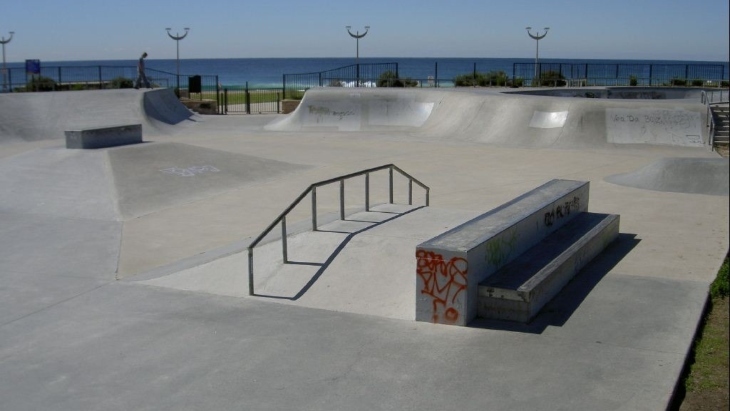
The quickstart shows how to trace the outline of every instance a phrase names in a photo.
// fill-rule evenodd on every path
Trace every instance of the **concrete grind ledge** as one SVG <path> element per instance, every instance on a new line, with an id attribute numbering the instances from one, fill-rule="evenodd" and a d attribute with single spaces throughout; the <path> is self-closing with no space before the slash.
<path id="1" fill-rule="evenodd" d="M 588 213 L 586 211 L 542 241 L 479 285 L 478 317 L 489 319 L 506 320 L 526 323 L 531 321 L 548 302 L 559 293 L 574 276 L 618 237 L 620 220 L 619 215 Z"/>
<path id="2" fill-rule="evenodd" d="M 416 249 L 417 267 L 417 279 L 416 320 L 453 325 L 466 325 L 477 316 L 478 284 L 518 257 L 580 214 L 588 210 L 589 182 L 554 179 L 480 216 L 419 245 Z"/>
<path id="3" fill-rule="evenodd" d="M 96 127 L 83 128 L 65 131 L 66 143 L 66 148 L 71 149 L 95 149 L 142 143 L 142 124 L 129 124 L 127 125 L 119 125 Z"/>

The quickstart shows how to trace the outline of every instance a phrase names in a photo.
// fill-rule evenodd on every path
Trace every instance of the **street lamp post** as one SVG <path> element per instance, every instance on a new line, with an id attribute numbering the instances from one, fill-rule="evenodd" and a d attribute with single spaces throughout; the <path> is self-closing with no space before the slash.
<path id="1" fill-rule="evenodd" d="M 4 35 L 0 41 L 2 45 L 2 50 L 3 64 L 2 68 L 3 82 L 3 92 L 8 92 L 7 77 L 6 59 L 5 48 L 5 44 L 9 43 L 12 39 L 14 32 L 10 31 L 9 33 L 10 37 L 6 40 Z"/>
<path id="2" fill-rule="evenodd" d="M 346 26 L 347 31 L 350 36 L 356 39 L 356 61 L 357 83 L 357 87 L 359 87 L 360 83 L 359 57 L 359 39 L 364 37 L 368 32 L 370 26 L 365 26 L 365 32 L 361 34 L 358 31 L 355 33 L 350 32 L 351 26 Z"/>
<path id="3" fill-rule="evenodd" d="M 177 33 L 174 37 L 170 32 L 171 28 L 166 28 L 167 33 L 169 37 L 176 41 L 176 47 L 177 55 L 176 53 L 177 71 L 177 89 L 179 94 L 180 88 L 180 74 L 179 51 L 179 41 L 183 39 L 187 36 L 189 29 L 188 27 L 184 28 L 185 32 L 182 36 Z"/>
<path id="4" fill-rule="evenodd" d="M 539 50 L 539 40 L 545 37 L 546 36 L 549 29 L 549 27 L 544 27 L 545 33 L 541 35 L 540 36 L 539 31 L 534 35 L 529 31 L 533 28 L 529 27 L 526 27 L 527 32 L 530 37 L 536 40 L 536 46 L 535 69 L 535 78 L 538 78 L 538 72 Z"/>

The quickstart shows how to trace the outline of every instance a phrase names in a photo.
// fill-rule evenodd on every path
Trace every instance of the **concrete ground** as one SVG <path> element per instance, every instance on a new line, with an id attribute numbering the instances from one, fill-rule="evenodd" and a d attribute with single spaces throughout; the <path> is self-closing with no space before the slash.
<path id="1" fill-rule="evenodd" d="M 656 410 L 668 407 L 707 299 L 707 291 L 728 249 L 727 163 L 701 143 L 706 125 L 694 100 L 629 102 L 459 91 L 314 91 L 292 115 L 232 116 L 181 115 L 160 89 L 144 94 L 130 90 L 107 95 L 83 94 L 84 99 L 96 99 L 95 115 L 115 119 L 120 99 L 127 108 L 119 120 L 143 123 L 146 144 L 97 150 L 66 150 L 62 132 L 74 119 L 26 127 L 35 117 L 20 113 L 0 121 L 0 318 L 0 395 L 4 408 L 15 410 L 185 410 L 212 409 L 385 410 L 477 409 Z M 415 245 L 491 209 L 553 178 L 590 180 L 590 212 L 621 214 L 620 239 L 589 265 L 528 325 L 477 319 L 469 328 L 413 322 L 415 306 Z M 429 186 L 431 207 L 423 208 L 423 192 L 414 188 L 414 206 L 406 206 L 403 180 L 397 180 L 396 205 L 387 205 L 386 174 L 370 176 L 375 210 L 363 212 L 362 180 L 347 181 L 348 218 L 337 222 L 337 187 L 318 192 L 321 232 L 309 232 L 310 204 L 307 200 L 289 216 L 289 255 L 297 264 L 282 266 L 276 238 L 255 249 L 256 296 L 248 296 L 247 245 L 312 183 L 391 162 Z M 75 93 L 53 93 L 53 99 L 72 106 Z M 633 113 L 644 122 L 632 128 L 618 120 Z M 13 102 L 17 95 L 0 95 L 0 111 Z M 685 184 L 669 184 L 666 175 L 686 177 Z M 63 110 L 58 104 L 42 110 Z"/>

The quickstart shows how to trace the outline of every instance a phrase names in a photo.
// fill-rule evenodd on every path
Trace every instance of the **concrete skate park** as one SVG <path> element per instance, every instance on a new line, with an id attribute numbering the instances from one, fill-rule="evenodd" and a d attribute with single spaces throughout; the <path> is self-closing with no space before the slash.
<path id="1" fill-rule="evenodd" d="M 3 408 L 18 410 L 55 409 L 199 409 L 398 410 L 475 409 L 657 410 L 669 407 L 708 298 L 708 289 L 728 251 L 728 161 L 710 149 L 706 111 L 696 91 L 655 97 L 669 90 L 645 90 L 639 95 L 613 88 L 610 98 L 580 98 L 585 89 L 536 90 L 464 89 L 327 89 L 310 89 L 295 112 L 287 115 L 202 116 L 185 110 L 169 89 L 0 94 L 0 276 L 0 373 Z M 464 227 L 491 230 L 492 220 L 552 181 L 581 182 L 581 212 L 621 216 L 617 234 L 581 265 L 527 322 L 477 316 L 460 325 L 435 324 L 419 314 L 417 299 L 423 296 L 417 250 L 464 232 Z M 140 124 L 142 143 L 96 148 L 68 148 L 69 134 Z M 287 210 L 285 228 L 277 219 Z M 534 213 L 543 222 L 542 204 Z"/>

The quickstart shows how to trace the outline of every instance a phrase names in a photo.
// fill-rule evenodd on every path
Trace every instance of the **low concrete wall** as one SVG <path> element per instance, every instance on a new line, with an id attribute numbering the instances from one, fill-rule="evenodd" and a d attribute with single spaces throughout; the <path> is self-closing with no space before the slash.
<path id="1" fill-rule="evenodd" d="M 142 128 L 141 124 L 134 124 L 132 125 L 124 125 L 100 127 L 88 128 L 65 131 L 66 143 L 66 147 L 70 149 L 94 149 L 142 143 Z"/>
<path id="2" fill-rule="evenodd" d="M 718 89 L 706 89 L 698 87 L 652 87 L 631 86 L 627 87 L 592 87 L 558 88 L 543 88 L 512 91 L 504 92 L 507 94 L 515 94 L 536 95 L 560 97 L 577 97 L 590 98 L 613 99 L 669 100 L 680 99 L 688 99 L 699 100 L 701 96 L 702 91 L 710 91 Z"/>
<path id="3" fill-rule="evenodd" d="M 580 213 L 588 210 L 589 183 L 569 180 L 553 180 L 499 207 L 430 240 L 416 247 L 417 274 L 416 320 L 444 324 L 465 325 L 477 316 L 478 287 L 481 282 L 568 222 Z"/>

